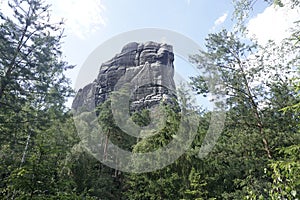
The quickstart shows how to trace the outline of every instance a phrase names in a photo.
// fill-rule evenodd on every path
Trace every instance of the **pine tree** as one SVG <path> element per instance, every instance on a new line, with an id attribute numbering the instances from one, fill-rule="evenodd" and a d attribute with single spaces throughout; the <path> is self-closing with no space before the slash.
<path id="1" fill-rule="evenodd" d="M 0 194 L 1 198 L 37 198 L 41 196 L 55 196 L 61 194 L 57 187 L 66 187 L 68 181 L 63 182 L 60 178 L 64 175 L 59 172 L 63 164 L 64 156 L 76 139 L 70 118 L 64 105 L 66 98 L 72 94 L 68 79 L 64 76 L 64 71 L 72 67 L 62 60 L 61 41 L 63 36 L 62 23 L 51 23 L 49 10 L 49 6 L 38 0 L 18 0 L 7 2 L 13 14 L 0 13 L 0 129 L 0 140 L 1 163 L 1 190 Z M 63 124 L 71 129 L 62 128 Z M 64 141 L 67 143 L 58 143 Z"/>
<path id="2" fill-rule="evenodd" d="M 267 198 L 271 183 L 270 178 L 263 172 L 268 168 L 268 164 L 279 157 L 275 149 L 284 146 L 288 146 L 300 140 L 295 127 L 297 123 L 294 119 L 295 115 L 291 112 L 284 115 L 278 109 L 297 101 L 296 96 L 291 87 L 289 79 L 294 70 L 295 62 L 291 57 L 286 56 L 290 49 L 290 45 L 274 48 L 274 44 L 272 43 L 265 47 L 261 47 L 253 43 L 244 44 L 238 33 L 231 33 L 225 30 L 218 33 L 210 34 L 207 39 L 206 50 L 199 53 L 191 58 L 205 73 L 201 76 L 193 77 L 193 83 L 196 90 L 199 94 L 215 93 L 216 95 L 225 93 L 227 117 L 224 130 L 214 150 L 205 161 L 209 167 L 203 169 L 201 175 L 211 174 L 205 188 L 209 191 L 208 193 L 209 197 L 215 197 L 224 199 L 243 198 L 251 191 L 256 197 Z M 207 75 L 220 87 L 214 88 L 210 88 L 207 82 Z M 218 98 L 214 101 L 218 102 Z"/>

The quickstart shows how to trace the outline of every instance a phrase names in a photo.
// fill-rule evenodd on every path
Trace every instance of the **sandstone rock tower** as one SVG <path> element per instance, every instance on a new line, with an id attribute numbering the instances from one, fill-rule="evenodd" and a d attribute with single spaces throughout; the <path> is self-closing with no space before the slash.
<path id="1" fill-rule="evenodd" d="M 150 108 L 154 105 L 158 104 L 162 101 L 172 103 L 176 99 L 174 77 L 174 57 L 173 48 L 171 45 L 149 41 L 145 43 L 139 43 L 133 42 L 126 45 L 122 48 L 121 52 L 117 54 L 110 60 L 102 64 L 99 71 L 98 76 L 94 81 L 83 88 L 79 90 L 72 104 L 72 108 L 77 109 L 84 106 L 91 105 L 99 105 L 109 98 L 110 94 L 118 88 L 128 83 L 131 88 L 129 108 L 130 111 L 137 111 L 146 108 Z"/>

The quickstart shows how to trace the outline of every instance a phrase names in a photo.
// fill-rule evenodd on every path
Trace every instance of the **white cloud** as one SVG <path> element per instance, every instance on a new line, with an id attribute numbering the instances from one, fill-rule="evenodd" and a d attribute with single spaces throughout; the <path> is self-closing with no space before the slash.
<path id="1" fill-rule="evenodd" d="M 103 16 L 103 12 L 105 11 L 105 8 L 101 1 L 102 0 L 50 0 L 46 2 L 52 5 L 50 9 L 52 11 L 51 16 L 52 22 L 60 22 L 63 18 L 65 22 L 65 27 L 67 32 L 75 35 L 82 39 L 86 38 L 88 36 L 92 33 L 100 29 L 100 27 L 105 25 L 106 22 Z M 0 10 L 6 14 L 6 15 L 11 16 L 12 12 L 11 8 L 7 4 L 8 0 L 0 0 Z"/>
<path id="2" fill-rule="evenodd" d="M 216 31 L 214 30 L 219 26 L 224 23 L 228 16 L 228 12 L 225 12 L 225 13 L 214 21 L 214 25 L 210 30 L 210 32 Z"/>
<path id="3" fill-rule="evenodd" d="M 214 26 L 215 27 L 221 25 L 223 22 L 224 24 L 224 22 L 227 18 L 228 17 L 228 13 L 227 12 L 225 13 L 216 20 L 215 19 Z"/>
<path id="4" fill-rule="evenodd" d="M 63 18 L 65 20 L 66 30 L 77 36 L 82 39 L 86 38 L 88 35 L 100 29 L 100 27 L 105 25 L 106 22 L 103 16 L 103 12 L 105 11 L 105 8 L 101 1 L 97 0 L 52 0 L 48 2 L 52 5 L 51 9 L 53 10 L 52 16 L 57 19 Z"/>
<path id="5" fill-rule="evenodd" d="M 14 13 L 13 9 L 10 7 L 8 3 L 10 2 L 7 0 L 0 0 L 0 11 L 7 17 L 8 17 L 15 22 L 18 23 L 18 20 L 14 20 L 14 16 L 13 18 Z M 1 22 L 1 18 L 0 20 Z"/>
<path id="6" fill-rule="evenodd" d="M 277 43 L 281 41 L 285 38 L 289 36 L 290 32 L 290 28 L 295 27 L 294 22 L 300 19 L 300 9 L 299 7 L 292 9 L 287 5 L 283 7 L 276 7 L 271 5 L 262 12 L 252 19 L 249 22 L 247 27 L 249 31 L 249 36 L 253 36 L 257 39 L 260 44 L 265 44 L 269 40 L 273 40 Z"/>

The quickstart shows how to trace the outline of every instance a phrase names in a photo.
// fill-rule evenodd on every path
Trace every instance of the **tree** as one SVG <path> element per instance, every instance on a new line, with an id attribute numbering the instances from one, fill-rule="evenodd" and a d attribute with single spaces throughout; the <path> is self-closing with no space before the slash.
<path id="1" fill-rule="evenodd" d="M 68 81 L 63 72 L 72 67 L 62 60 L 61 41 L 63 35 L 62 22 L 51 24 L 49 6 L 38 0 L 17 0 L 7 2 L 13 14 L 0 12 L 0 124 L 0 152 L 4 162 L 1 162 L 1 190 L 0 197 L 5 198 L 34 198 L 41 195 L 57 196 L 61 195 L 54 184 L 58 184 L 62 188 L 68 185 L 66 179 L 63 183 L 58 168 L 63 166 L 64 154 L 76 140 L 70 119 L 64 104 L 66 99 L 73 93 Z M 67 144 L 62 144 L 57 141 L 65 141 Z M 69 128 L 65 129 L 62 125 Z"/>
<path id="2" fill-rule="evenodd" d="M 236 26 L 241 30 L 245 31 L 246 30 L 245 25 L 245 21 L 246 23 L 248 18 L 249 20 L 249 15 L 253 10 L 257 1 L 258 0 L 233 0 L 234 11 L 233 15 L 233 19 L 236 20 Z M 293 9 L 298 6 L 300 5 L 300 1 L 298 0 L 283 1 L 281 0 L 263 0 L 266 4 L 270 6 L 271 5 L 282 7 L 287 6 Z"/>
<path id="3" fill-rule="evenodd" d="M 276 141 L 276 143 L 281 144 L 276 150 L 277 158 L 271 161 L 268 167 L 268 175 L 272 180 L 272 185 L 269 192 L 269 195 L 272 199 L 283 198 L 293 199 L 299 197 L 299 175 L 299 164 L 297 156 L 299 155 L 299 117 L 298 113 L 299 103 L 297 86 L 299 81 L 299 77 L 288 77 L 290 84 L 285 84 L 282 82 L 280 87 L 273 85 L 272 89 L 277 98 L 275 99 L 281 99 L 274 108 L 275 112 L 271 114 L 273 119 L 273 128 L 279 131 L 285 129 L 286 132 L 295 133 L 295 131 L 297 135 L 294 142 L 290 142 L 287 145 L 285 138 L 281 140 Z M 292 65 L 293 69 L 299 68 L 299 30 L 299 21 L 296 21 L 289 37 L 284 40 L 281 44 L 277 45 L 272 43 L 272 48 L 268 48 L 267 50 L 271 55 L 272 49 L 276 49 L 286 54 L 276 54 L 275 59 L 282 57 L 287 57 L 287 61 L 280 63 L 285 66 L 289 63 L 293 63 Z M 246 1 L 235 1 L 235 16 L 243 27 L 243 21 L 247 20 L 248 14 L 253 8 L 256 1 L 248 0 Z M 292 9 L 298 8 L 300 3 L 298 0 L 293 0 L 285 2 L 279 0 L 270 1 L 274 6 L 285 7 Z M 258 197 L 251 192 L 250 199 L 254 199 Z M 282 46 L 288 47 L 290 51 L 283 51 Z M 295 100 L 291 101 L 291 95 L 292 93 Z M 293 91 L 293 87 L 295 87 L 295 92 Z M 283 121 L 286 123 L 281 123 Z"/>
<path id="4" fill-rule="evenodd" d="M 272 161 L 279 157 L 275 148 L 292 145 L 300 141 L 295 127 L 298 121 L 294 121 L 295 115 L 290 112 L 283 116 L 279 109 L 290 104 L 297 102 L 296 95 L 293 91 L 289 79 L 294 70 L 296 59 L 286 56 L 290 49 L 290 45 L 275 48 L 272 43 L 265 48 L 247 41 L 248 45 L 241 42 L 240 34 L 223 30 L 218 33 L 210 34 L 206 41 L 206 50 L 190 58 L 205 73 L 200 76 L 192 78 L 195 89 L 198 93 L 206 95 L 211 92 L 216 96 L 225 94 L 226 102 L 227 117 L 224 130 L 214 150 L 204 162 L 208 165 L 200 171 L 200 176 L 210 175 L 204 188 L 208 191 L 208 197 L 214 197 L 224 199 L 241 199 L 246 197 L 249 191 L 257 197 L 268 198 L 268 191 L 271 187 L 270 179 L 264 172 Z M 207 80 L 214 81 L 218 87 L 212 88 Z"/>
<path id="5" fill-rule="evenodd" d="M 179 166 L 180 165 L 173 164 L 172 166 L 168 166 L 163 169 L 152 172 L 137 174 L 131 174 L 127 175 L 127 185 L 128 189 L 125 193 L 129 199 L 156 199 L 177 198 L 180 193 L 180 175 L 178 171 L 174 170 L 175 166 Z M 153 136 L 148 137 L 143 139 L 139 141 L 134 145 L 133 152 L 138 153 L 142 153 L 151 152 L 156 150 L 166 145 L 173 139 L 173 135 L 176 135 L 180 120 L 180 114 L 175 112 L 170 106 L 161 104 L 159 108 L 160 109 L 160 113 L 166 117 L 164 124 L 160 126 L 160 130 L 154 130 Z M 149 117 L 146 113 L 148 111 L 142 111 L 134 114 L 132 119 L 135 119 L 136 123 L 142 125 L 147 124 L 144 122 L 148 122 Z M 159 119 L 163 118 L 163 116 L 157 117 L 155 118 Z M 143 118 L 136 119 L 136 116 L 139 116 Z"/>

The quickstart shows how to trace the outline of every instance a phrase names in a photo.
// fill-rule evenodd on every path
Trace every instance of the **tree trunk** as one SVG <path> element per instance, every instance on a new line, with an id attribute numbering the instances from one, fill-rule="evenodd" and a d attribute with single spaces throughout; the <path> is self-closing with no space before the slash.
<path id="1" fill-rule="evenodd" d="M 109 136 L 110 132 L 108 130 L 108 134 L 107 134 L 104 148 L 104 158 L 106 161 L 107 157 L 107 149 Z"/>

